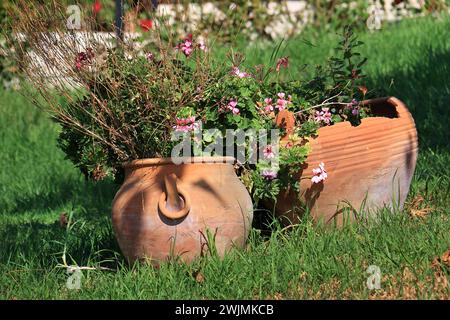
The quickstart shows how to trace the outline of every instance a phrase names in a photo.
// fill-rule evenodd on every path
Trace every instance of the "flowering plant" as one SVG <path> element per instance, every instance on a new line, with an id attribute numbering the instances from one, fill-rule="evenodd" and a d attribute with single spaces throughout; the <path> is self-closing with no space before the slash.
<path id="1" fill-rule="evenodd" d="M 317 134 L 317 128 L 348 120 L 356 126 L 363 117 L 369 116 L 368 110 L 357 102 L 367 94 L 360 82 L 363 77 L 361 66 L 366 62 L 353 52 L 353 48 L 361 44 L 355 38 L 350 28 L 345 28 L 340 48 L 342 55 L 332 58 L 325 66 L 317 67 L 313 79 L 285 79 L 279 75 L 291 65 L 288 57 L 273 58 L 267 65 L 248 66 L 243 55 L 229 50 L 227 64 L 216 58 L 205 40 L 191 33 L 181 40 L 170 34 L 168 27 L 155 28 L 153 43 L 143 54 L 136 50 L 133 43 L 121 43 L 115 47 L 106 47 L 89 38 L 78 43 L 76 38 L 63 37 L 61 33 L 48 33 L 44 22 L 34 12 L 16 16 L 15 33 L 26 34 L 29 50 L 17 45 L 30 80 L 40 95 L 35 101 L 48 110 L 61 127 L 59 145 L 73 163 L 88 177 L 98 180 L 110 175 L 121 181 L 123 162 L 144 158 L 178 156 L 174 151 L 181 142 L 187 142 L 192 155 L 222 155 L 231 145 L 232 153 L 239 159 L 239 146 L 247 153 L 259 153 L 258 162 L 241 161 L 240 176 L 256 200 L 276 197 L 281 188 L 291 187 L 298 188 L 298 170 L 305 163 L 309 150 L 308 139 Z M 246 132 L 265 132 L 263 142 L 252 143 L 252 135 L 244 136 L 243 140 L 221 145 L 217 142 L 227 134 L 227 130 Z M 313 183 L 322 183 L 327 177 L 324 163 L 309 176 Z M 56 12 L 52 17 L 64 23 L 65 16 Z M 281 130 L 281 138 L 268 132 L 274 129 Z M 197 134 L 199 130 L 208 130 L 199 138 Z"/>

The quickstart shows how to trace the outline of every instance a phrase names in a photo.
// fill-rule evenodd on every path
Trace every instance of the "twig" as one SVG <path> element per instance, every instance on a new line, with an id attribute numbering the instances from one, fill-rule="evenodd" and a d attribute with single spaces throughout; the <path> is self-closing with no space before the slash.
<path id="1" fill-rule="evenodd" d="M 351 103 L 339 102 L 325 102 L 327 103 L 323 103 L 315 105 L 305 109 L 299 111 L 294 113 L 294 114 L 298 114 L 303 112 L 306 111 L 317 108 L 318 107 L 329 105 L 348 105 Z"/>
<path id="2" fill-rule="evenodd" d="M 110 268 L 104 267 L 93 267 L 81 266 L 67 265 L 61 264 L 57 267 L 66 268 L 70 270 L 100 270 L 115 271 L 115 270 Z"/>
<path id="3" fill-rule="evenodd" d="M 342 92 L 343 91 L 340 92 L 337 94 L 329 98 L 328 98 L 321 103 L 325 103 L 339 96 Z"/>

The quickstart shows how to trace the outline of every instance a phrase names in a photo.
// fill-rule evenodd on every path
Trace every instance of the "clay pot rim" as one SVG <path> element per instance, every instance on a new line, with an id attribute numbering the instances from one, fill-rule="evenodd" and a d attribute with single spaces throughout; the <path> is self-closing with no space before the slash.
<path id="1" fill-rule="evenodd" d="M 381 121 L 389 122 L 398 121 L 403 121 L 406 119 L 411 119 L 414 121 L 410 112 L 404 102 L 397 98 L 393 96 L 386 97 L 378 98 L 364 100 L 359 103 L 364 106 L 370 105 L 374 106 L 382 104 L 388 104 L 396 113 L 396 117 L 378 116 L 374 116 L 366 118 L 361 119 L 361 123 L 357 126 L 352 126 L 349 121 L 345 121 L 334 124 L 330 126 L 324 126 L 318 129 L 317 136 L 313 138 L 315 138 L 326 133 L 327 134 L 334 134 L 341 130 L 345 131 L 350 130 L 354 130 L 360 128 L 366 128 L 373 125 L 372 124 L 375 120 L 378 124 Z"/>
<path id="2" fill-rule="evenodd" d="M 178 164 L 174 163 L 171 157 L 161 158 L 150 158 L 138 159 L 123 163 L 122 166 L 125 169 L 140 167 L 150 166 L 171 165 L 201 164 L 235 164 L 237 160 L 233 157 L 229 156 L 212 156 L 206 157 L 201 156 L 197 157 L 183 157 L 183 164 Z"/>
<path id="3" fill-rule="evenodd" d="M 393 96 L 386 97 L 376 98 L 364 100 L 360 102 L 362 106 L 370 105 L 374 106 L 382 104 L 386 104 L 390 105 L 397 114 L 397 116 L 393 118 L 388 117 L 384 116 L 376 116 L 362 119 L 362 121 L 373 118 L 396 119 L 402 119 L 410 117 L 410 112 L 408 108 L 404 102 L 397 98 Z"/>
<path id="4" fill-rule="evenodd" d="M 406 106 L 403 101 L 402 101 L 398 98 L 394 96 L 384 96 L 386 97 L 381 97 L 369 99 L 364 100 L 360 101 L 361 105 L 370 105 L 385 104 L 389 104 L 396 109 L 398 108 L 402 109 L 403 107 L 407 110 L 408 110 Z M 402 114 L 402 112 L 399 112 L 399 118 Z M 396 110 L 399 111 L 404 111 L 402 110 Z"/>
<path id="5" fill-rule="evenodd" d="M 377 121 L 402 121 L 408 118 L 412 117 L 410 112 L 404 102 L 397 98 L 393 96 L 386 97 L 378 98 L 364 100 L 359 103 L 363 106 L 371 105 L 373 106 L 385 104 L 389 105 L 396 113 L 396 117 L 378 116 L 374 116 L 366 118 L 361 119 L 361 123 L 355 127 L 352 126 L 349 121 L 345 121 L 334 124 L 330 126 L 326 126 L 319 128 L 318 132 L 318 136 L 325 131 L 329 131 L 331 130 L 334 132 L 341 130 L 355 129 L 368 126 L 370 122 Z"/>

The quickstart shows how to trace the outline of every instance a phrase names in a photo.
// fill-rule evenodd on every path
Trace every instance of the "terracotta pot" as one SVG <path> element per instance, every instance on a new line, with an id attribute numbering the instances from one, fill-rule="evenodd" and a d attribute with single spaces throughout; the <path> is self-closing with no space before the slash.
<path id="1" fill-rule="evenodd" d="M 137 259 L 149 259 L 154 265 L 173 257 L 179 257 L 185 262 L 189 262 L 214 246 L 220 256 L 234 246 L 244 247 L 253 219 L 253 207 L 251 199 L 246 189 L 235 174 L 232 157 L 190 158 L 191 163 L 176 165 L 168 158 L 136 160 L 125 165 L 125 181 L 113 200 L 112 213 L 113 226 L 120 247 L 126 258 L 131 262 Z M 214 235 L 215 244 L 210 241 Z"/>
<path id="2" fill-rule="evenodd" d="M 345 216 L 354 221 L 356 212 L 363 207 L 372 213 L 378 208 L 385 206 L 401 208 L 405 202 L 415 168 L 418 151 L 417 133 L 414 121 L 404 103 L 393 97 L 362 101 L 366 105 L 370 105 L 372 112 L 377 116 L 363 119 L 360 125 L 354 127 L 348 122 L 338 123 L 334 125 L 320 128 L 317 137 L 310 140 L 312 150 L 304 167 L 299 170 L 300 184 L 300 195 L 290 191 L 286 191 L 280 194 L 275 207 L 276 214 L 284 218 L 286 223 L 296 223 L 304 212 L 305 204 L 314 220 L 322 219 L 326 222 L 335 222 L 340 226 Z M 329 177 L 323 182 L 314 185 L 309 178 L 301 179 L 301 177 L 312 177 L 312 168 L 317 168 L 322 161 Z M 344 210 L 350 207 L 357 210 Z M 345 213 L 351 211 L 350 215 Z"/>

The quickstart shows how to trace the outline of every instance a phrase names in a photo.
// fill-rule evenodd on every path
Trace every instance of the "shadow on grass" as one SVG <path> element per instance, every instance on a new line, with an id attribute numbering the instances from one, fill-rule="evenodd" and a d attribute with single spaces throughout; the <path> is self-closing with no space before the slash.
<path id="1" fill-rule="evenodd" d="M 110 180 L 95 183 L 72 177 L 63 177 L 60 181 L 55 177 L 55 184 L 50 191 L 43 194 L 21 194 L 17 200 L 14 208 L 3 214 L 13 218 L 7 219 L 1 224 L 0 231 L 0 263 L 6 263 L 10 261 L 16 263 L 27 263 L 31 260 L 38 259 L 40 265 L 48 267 L 62 262 L 61 258 L 64 247 L 74 262 L 68 260 L 69 264 L 74 263 L 81 265 L 96 263 L 112 258 L 120 250 L 113 233 L 111 222 L 111 204 L 114 196 L 119 187 Z M 42 212 L 50 212 L 50 216 L 56 216 L 53 223 L 45 223 L 38 221 L 23 222 L 20 218 L 16 222 L 14 217 L 29 213 L 35 213 L 42 216 Z M 58 221 L 62 212 L 68 217 L 72 213 L 73 225 L 69 230 Z M 45 213 L 43 219 L 48 219 L 49 215 Z"/>
<path id="2" fill-rule="evenodd" d="M 101 263 L 104 266 L 114 267 L 119 263 L 124 263 L 122 257 L 117 258 L 117 254 L 120 250 L 113 234 L 110 222 L 108 217 L 94 221 L 90 219 L 79 218 L 75 217 L 73 228 L 68 230 L 58 222 L 51 224 L 47 224 L 39 222 L 18 223 L 3 224 L 0 230 L 0 237 L 3 241 L 0 245 L 0 264 L 5 264 L 12 262 L 20 265 L 36 263 L 44 268 L 52 267 L 62 262 L 62 255 L 65 247 L 67 255 L 67 264 L 90 265 Z"/>
<path id="3" fill-rule="evenodd" d="M 382 90 L 376 94 L 382 96 L 395 96 L 404 102 L 408 107 L 414 118 L 419 135 L 420 147 L 431 148 L 447 148 L 450 146 L 449 141 L 450 133 L 448 125 L 450 122 L 450 114 L 447 109 L 450 104 L 450 83 L 448 79 L 450 72 L 450 52 L 438 52 L 434 51 L 430 48 L 426 54 L 427 58 L 420 63 L 387 75 L 382 75 L 378 78 L 369 80 L 369 86 L 372 88 L 379 88 Z"/>
<path id="4" fill-rule="evenodd" d="M 88 213 L 109 215 L 110 213 L 112 199 L 120 186 L 114 184 L 111 180 L 107 180 L 95 183 L 69 177 L 59 180 L 56 177 L 55 184 L 50 191 L 43 194 L 22 194 L 17 196 L 15 207 L 8 210 L 10 214 L 16 215 L 21 213 L 32 212 L 53 211 L 65 206 L 70 205 L 74 208 L 81 208 Z"/>

